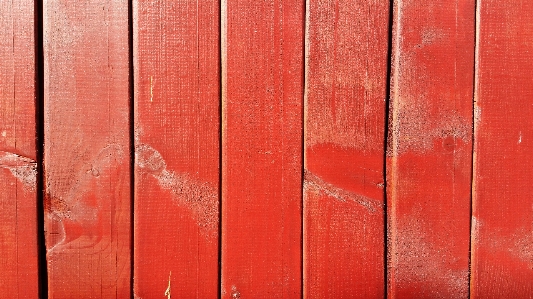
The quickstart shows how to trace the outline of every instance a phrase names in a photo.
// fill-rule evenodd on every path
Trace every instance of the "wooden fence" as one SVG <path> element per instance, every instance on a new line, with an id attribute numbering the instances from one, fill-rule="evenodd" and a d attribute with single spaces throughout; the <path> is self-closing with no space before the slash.
<path id="1" fill-rule="evenodd" d="M 533 298 L 533 1 L 524 0 L 424 0 L 153 0 L 44 0 L 1 0 L 0 5 L 0 298 Z"/>

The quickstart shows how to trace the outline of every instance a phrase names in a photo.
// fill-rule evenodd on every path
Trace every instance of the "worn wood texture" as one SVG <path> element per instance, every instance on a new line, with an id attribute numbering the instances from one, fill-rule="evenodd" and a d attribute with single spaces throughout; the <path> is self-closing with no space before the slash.
<path id="1" fill-rule="evenodd" d="M 34 2 L 26 0 L 0 1 L 0 257 L 0 298 L 38 298 L 38 291 L 37 200 L 36 185 L 37 178 L 36 159 L 36 135 L 35 32 Z"/>
<path id="2" fill-rule="evenodd" d="M 533 298 L 533 187 L 531 183 L 533 172 L 531 165 L 533 158 L 533 107 L 532 103 L 533 91 L 531 76 L 533 72 L 533 1 L 505 1 L 485 0 L 478 3 L 477 20 L 477 32 L 475 118 L 474 175 L 472 231 L 472 263 L 471 298 Z"/>
<path id="3" fill-rule="evenodd" d="M 219 65 L 219 18 L 220 4 L 217 0 L 205 1 L 188 0 L 179 2 L 167 1 L 134 1 L 135 149 L 134 292 L 138 298 L 162 298 L 164 294 L 185 298 L 216 298 L 218 293 L 219 183 L 220 86 Z"/>
<path id="4" fill-rule="evenodd" d="M 394 10 L 390 116 L 387 167 L 387 181 L 389 240 L 389 275 L 388 298 L 467 298 L 469 286 L 469 256 L 472 126 L 472 115 L 475 0 L 467 0 L 415 2 L 396 0 Z"/>
<path id="5" fill-rule="evenodd" d="M 222 281 L 221 291 L 223 298 L 295 298 L 301 295 L 301 240 L 302 158 L 303 62 L 304 0 L 237 1 L 227 0 L 222 3 L 222 81 L 223 86 L 222 149 Z"/>
<path id="6" fill-rule="evenodd" d="M 49 298 L 129 298 L 131 291 L 130 280 L 130 200 L 129 90 L 128 2 L 123 0 L 70 2 L 56 0 L 44 1 L 44 113 L 45 139 L 44 160 L 45 182 L 45 221 L 47 256 L 49 280 Z"/>
<path id="7" fill-rule="evenodd" d="M 307 6 L 305 114 L 304 239 L 304 298 L 382 298 L 384 294 L 385 253 L 384 246 L 384 166 L 385 102 L 387 84 L 389 1 L 383 1 L 309 0 Z"/>

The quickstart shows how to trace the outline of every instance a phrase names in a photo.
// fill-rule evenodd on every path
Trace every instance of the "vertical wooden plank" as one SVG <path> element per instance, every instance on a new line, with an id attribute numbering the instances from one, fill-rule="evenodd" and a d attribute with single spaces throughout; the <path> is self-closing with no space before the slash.
<path id="1" fill-rule="evenodd" d="M 134 1 L 135 137 L 136 166 L 135 173 L 134 294 L 140 298 L 157 298 L 167 294 L 181 298 L 216 298 L 218 293 L 219 161 L 220 116 L 219 37 L 219 1 L 184 0 L 179 2 L 169 1 Z"/>
<path id="2" fill-rule="evenodd" d="M 44 91 L 45 151 L 44 155 L 45 187 L 45 224 L 50 298 L 128 298 L 130 294 L 130 217 L 129 92 L 128 4 L 126 0 L 87 1 L 77 2 L 50 0 L 44 2 Z"/>
<path id="3" fill-rule="evenodd" d="M 287 0 L 245 1 L 225 0 L 222 4 L 222 78 L 223 82 L 222 179 L 222 283 L 221 290 L 223 298 L 297 298 L 301 293 L 301 243 L 302 155 L 303 51 L 304 0 Z"/>
<path id="4" fill-rule="evenodd" d="M 502 1 L 484 0 L 478 2 L 476 68 L 474 169 L 472 238 L 472 263 L 471 298 L 533 298 L 533 187 L 530 180 L 533 175 L 531 164 L 533 157 L 533 107 L 532 103 L 533 87 L 531 76 L 533 72 L 533 3 L 529 1 Z"/>
<path id="5" fill-rule="evenodd" d="M 33 0 L 0 1 L 0 256 L 0 298 L 38 298 L 38 292 L 37 202 L 36 183 L 37 178 L 35 141 L 36 135 L 35 111 L 36 95 L 35 72 L 35 16 Z"/>
<path id="6" fill-rule="evenodd" d="M 389 23 L 389 1 L 310 0 L 307 5 L 306 66 L 304 220 L 304 298 L 384 298 L 384 269 L 385 264 L 384 235 L 384 147 L 387 76 Z"/>
<path id="7" fill-rule="evenodd" d="M 389 281 L 388 294 L 390 298 L 468 298 L 469 259 L 470 209 L 472 134 L 472 114 L 475 0 L 435 1 L 418 2 L 396 0 L 394 10 L 390 125 L 388 151 L 387 181 L 389 228 Z"/>

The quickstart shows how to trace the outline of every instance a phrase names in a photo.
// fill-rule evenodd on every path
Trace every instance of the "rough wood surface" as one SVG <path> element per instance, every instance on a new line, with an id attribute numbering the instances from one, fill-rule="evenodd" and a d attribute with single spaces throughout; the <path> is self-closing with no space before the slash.
<path id="1" fill-rule="evenodd" d="M 72 2 L 52 0 L 44 2 L 44 113 L 45 139 L 44 160 L 45 182 L 45 221 L 47 256 L 49 280 L 49 298 L 129 298 L 131 291 L 130 280 L 130 200 L 129 90 L 128 3 L 124 0 L 91 1 Z"/>
<path id="2" fill-rule="evenodd" d="M 533 107 L 531 100 L 533 96 L 533 86 L 531 78 L 533 71 L 533 2 L 524 0 L 510 1 L 482 0 L 478 2 L 477 21 L 476 85 L 475 104 L 475 132 L 472 234 L 472 265 L 471 298 L 533 298 L 533 186 L 531 182 L 533 171 L 531 164 L 533 160 Z"/>
<path id="3" fill-rule="evenodd" d="M 35 66 L 35 22 L 33 1 L 22 0 L 0 2 L 0 257 L 0 298 L 38 298 L 38 290 L 37 202 L 36 183 L 37 178 L 36 159 L 36 117 L 35 105 L 36 101 Z"/>
<path id="4" fill-rule="evenodd" d="M 220 84 L 219 67 L 219 20 L 220 2 L 215 0 L 207 1 L 186 0 L 178 2 L 170 1 L 134 1 L 135 137 L 135 172 L 134 293 L 137 298 L 163 298 L 164 293 L 179 298 L 216 298 L 218 293 L 219 185 Z"/>
<path id="5" fill-rule="evenodd" d="M 385 253 L 384 246 L 384 166 L 385 106 L 387 82 L 389 1 L 378 1 L 312 0 L 307 3 L 306 64 L 304 222 L 304 298 L 384 298 Z"/>
<path id="6" fill-rule="evenodd" d="M 222 78 L 223 82 L 222 173 L 222 298 L 298 298 L 301 293 L 301 220 L 302 180 L 302 137 L 304 0 L 288 0 L 246 1 L 227 0 L 222 2 Z"/>
<path id="7" fill-rule="evenodd" d="M 396 0 L 394 9 L 392 73 L 387 175 L 389 239 L 389 275 L 388 298 L 467 298 L 469 286 L 469 249 L 472 131 L 472 115 L 475 0 L 435 1 L 417 2 Z"/>

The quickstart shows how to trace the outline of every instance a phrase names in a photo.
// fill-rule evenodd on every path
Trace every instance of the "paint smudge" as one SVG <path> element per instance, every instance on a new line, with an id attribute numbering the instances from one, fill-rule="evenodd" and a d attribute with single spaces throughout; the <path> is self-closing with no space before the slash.
<path id="1" fill-rule="evenodd" d="M 138 144 L 135 149 L 135 157 L 136 165 L 141 171 L 154 177 L 161 188 L 171 191 L 176 203 L 180 206 L 185 207 L 191 211 L 203 234 L 211 239 L 216 237 L 218 224 L 218 198 L 216 188 L 205 182 L 200 182 L 192 178 L 187 174 L 175 172 L 167 169 L 167 165 L 161 154 L 157 150 L 146 144 Z"/>
<path id="2" fill-rule="evenodd" d="M 372 213 L 374 213 L 378 210 L 381 210 L 383 206 L 380 202 L 371 198 L 358 194 L 344 190 L 333 185 L 325 181 L 316 175 L 308 171 L 304 171 L 304 189 L 307 191 L 322 192 L 329 196 L 338 200 L 342 202 L 349 202 L 347 201 L 355 202 L 362 206 Z"/>

